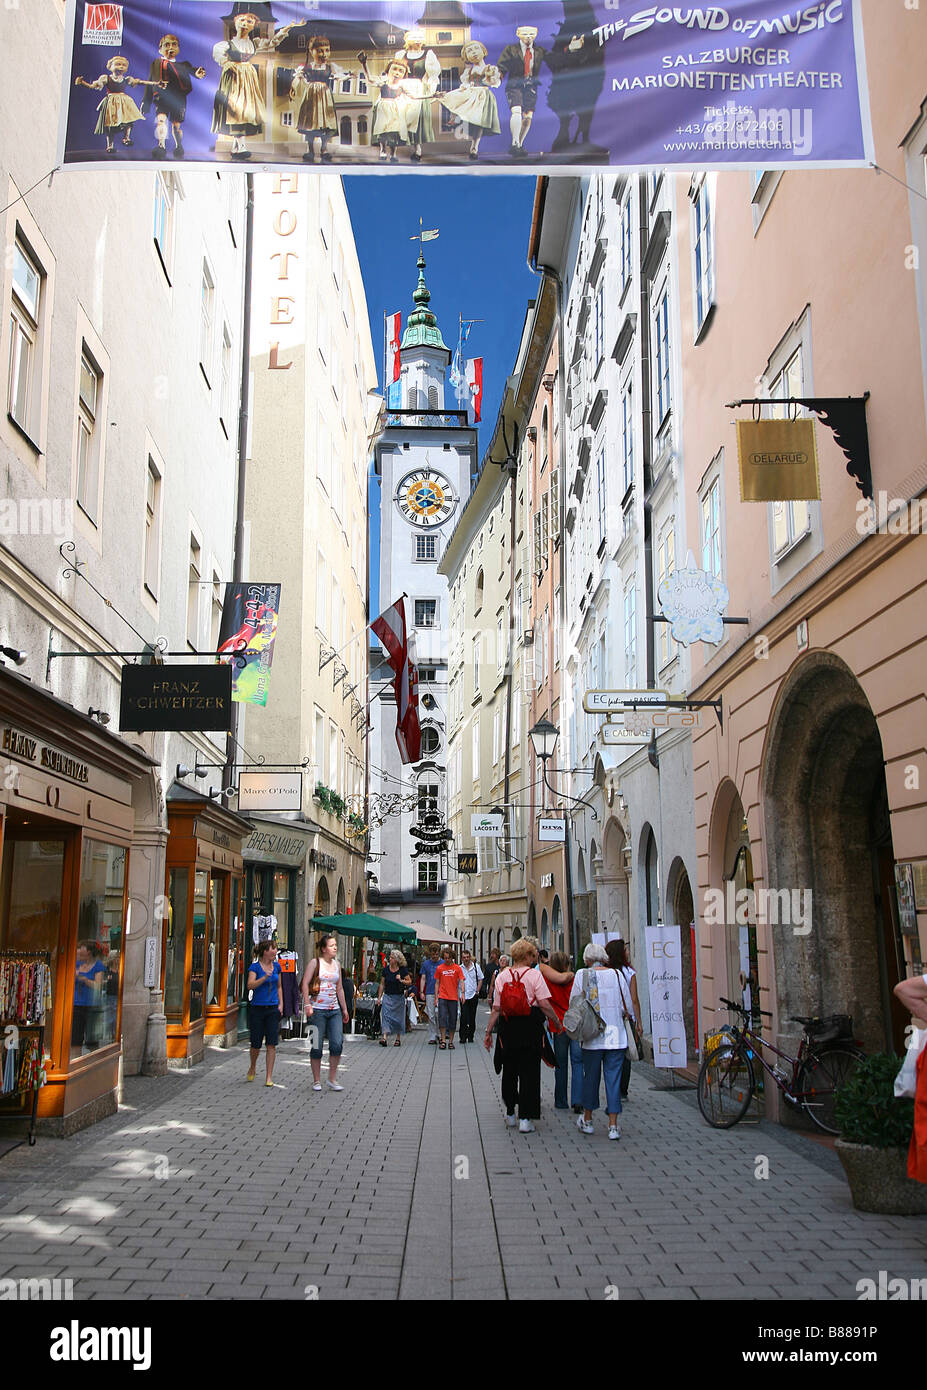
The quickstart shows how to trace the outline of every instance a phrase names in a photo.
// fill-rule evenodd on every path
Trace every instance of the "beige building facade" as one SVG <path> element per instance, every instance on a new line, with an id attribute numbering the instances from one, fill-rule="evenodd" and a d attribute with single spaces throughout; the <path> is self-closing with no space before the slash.
<path id="1" fill-rule="evenodd" d="M 682 433 L 688 535 L 698 538 L 699 564 L 720 576 L 732 594 L 728 614 L 749 618 L 748 626 L 728 627 L 721 645 L 692 647 L 692 696 L 722 701 L 723 727 L 713 715 L 693 736 L 698 876 L 696 899 L 701 1036 L 728 1017 L 720 998 L 739 999 L 746 982 L 774 1017 L 768 1035 L 785 1046 L 799 1041 L 792 1015 L 850 1013 L 868 1050 L 901 1049 L 907 1017 L 890 993 L 900 977 L 923 970 L 927 937 L 927 828 L 924 679 L 927 650 L 925 541 L 920 503 L 927 488 L 925 410 L 927 343 L 924 289 L 927 20 L 918 11 L 862 4 L 877 157 L 889 176 L 847 171 L 729 174 L 677 179 L 678 250 L 681 300 L 682 368 L 686 409 Z M 867 500 L 830 428 L 817 422 L 821 501 L 741 503 L 733 416 L 786 414 L 784 406 L 725 408 L 727 401 L 865 396 L 873 503 Z M 755 888 L 749 923 L 736 922 L 718 900 L 728 889 Z"/>
<path id="2" fill-rule="evenodd" d="M 362 280 L 341 179 L 295 171 L 256 176 L 252 340 L 252 407 L 246 501 L 248 524 L 246 578 L 282 584 L 278 632 L 267 707 L 247 706 L 241 737 L 243 762 L 252 757 L 302 770 L 302 811 L 261 817 L 263 833 L 246 852 L 246 918 L 273 913 L 280 939 L 304 956 L 313 952 L 312 917 L 364 910 L 366 905 L 367 497 L 368 427 L 380 400 L 371 400 L 377 378 Z M 300 841 L 280 855 L 268 826 L 277 821 L 286 840 Z"/>

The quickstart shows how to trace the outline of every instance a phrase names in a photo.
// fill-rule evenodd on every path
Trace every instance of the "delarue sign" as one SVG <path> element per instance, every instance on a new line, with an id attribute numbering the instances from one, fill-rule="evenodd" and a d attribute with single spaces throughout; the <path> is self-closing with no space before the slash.
<path id="1" fill-rule="evenodd" d="M 231 723 L 231 688 L 232 670 L 230 665 L 126 665 L 122 672 L 120 715 L 120 732 L 162 731 L 228 731 Z"/>

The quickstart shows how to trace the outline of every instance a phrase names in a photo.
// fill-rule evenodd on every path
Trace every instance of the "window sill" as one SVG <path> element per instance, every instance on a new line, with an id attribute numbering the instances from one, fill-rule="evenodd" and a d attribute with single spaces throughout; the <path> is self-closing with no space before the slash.
<path id="1" fill-rule="evenodd" d="M 26 442 L 34 453 L 39 457 L 43 456 L 44 452 L 40 446 L 31 435 L 16 419 L 11 412 L 7 411 L 7 417 L 9 421 Z"/>
<path id="2" fill-rule="evenodd" d="M 778 566 L 787 560 L 799 550 L 803 544 L 810 539 L 813 533 L 811 527 L 793 539 L 780 551 L 775 554 L 773 560 L 774 565 Z"/>
<path id="3" fill-rule="evenodd" d="M 211 384 L 206 370 L 202 362 L 199 362 L 199 367 L 207 389 L 211 391 Z"/>

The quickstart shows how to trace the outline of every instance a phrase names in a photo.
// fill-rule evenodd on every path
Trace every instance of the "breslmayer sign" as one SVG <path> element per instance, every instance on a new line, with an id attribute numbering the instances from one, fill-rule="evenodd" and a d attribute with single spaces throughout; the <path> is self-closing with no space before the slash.
<path id="1" fill-rule="evenodd" d="M 147 169 L 160 158 L 223 166 L 309 164 L 336 172 L 412 171 L 438 167 L 519 169 L 529 160 L 535 167 L 714 168 L 865 167 L 875 159 L 862 42 L 861 0 L 730 0 L 726 3 L 678 6 L 598 0 L 567 8 L 560 0 L 467 0 L 424 29 L 413 28 L 430 8 L 395 0 L 121 0 L 68 0 L 58 164 Z"/>

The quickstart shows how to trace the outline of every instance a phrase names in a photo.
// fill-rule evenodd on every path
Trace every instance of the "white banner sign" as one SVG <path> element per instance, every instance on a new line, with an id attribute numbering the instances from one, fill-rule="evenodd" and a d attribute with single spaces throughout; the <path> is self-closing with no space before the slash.
<path id="1" fill-rule="evenodd" d="M 473 814 L 471 818 L 471 835 L 475 838 L 494 838 L 503 834 L 504 820 L 501 815 L 493 815 Z"/>
<path id="2" fill-rule="evenodd" d="M 302 795 L 302 772 L 262 772 L 242 771 L 239 775 L 239 791 L 238 808 L 240 813 L 264 811 L 300 811 Z"/>
<path id="3" fill-rule="evenodd" d="M 681 934 L 679 925 L 647 925 L 645 929 L 645 949 L 650 997 L 651 1023 L 655 1067 L 684 1068 L 687 1060 L 685 1025 L 682 1009 L 682 981 Z"/>
<path id="4" fill-rule="evenodd" d="M 604 713 L 619 712 L 632 705 L 643 707 L 662 707 L 668 703 L 668 695 L 666 691 L 643 690 L 595 690 L 585 691 L 582 708 L 589 713 Z"/>
<path id="5" fill-rule="evenodd" d="M 559 817 L 553 818 L 541 817 L 538 822 L 538 841 L 565 842 L 565 820 Z"/>

